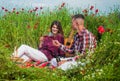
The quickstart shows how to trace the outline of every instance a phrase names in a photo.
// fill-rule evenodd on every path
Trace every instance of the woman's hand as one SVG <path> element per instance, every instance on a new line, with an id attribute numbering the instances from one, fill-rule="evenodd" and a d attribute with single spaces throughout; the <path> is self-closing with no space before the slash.
<path id="1" fill-rule="evenodd" d="M 54 43 L 52 44 L 58 47 L 62 44 L 57 40 L 53 40 L 52 42 Z"/>
<path id="2" fill-rule="evenodd" d="M 44 37 L 43 36 L 39 38 L 39 43 L 40 41 L 39 45 L 39 48 L 41 48 L 43 43 Z"/>
<path id="3" fill-rule="evenodd" d="M 44 37 L 43 36 L 39 38 L 40 42 L 43 41 Z"/>

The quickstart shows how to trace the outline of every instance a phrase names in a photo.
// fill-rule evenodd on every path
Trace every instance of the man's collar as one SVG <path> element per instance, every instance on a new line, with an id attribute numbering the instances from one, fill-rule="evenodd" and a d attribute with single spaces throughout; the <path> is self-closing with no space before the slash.
<path id="1" fill-rule="evenodd" d="M 82 36 L 86 29 L 85 28 L 83 29 L 79 32 L 78 33 L 79 36 Z"/>

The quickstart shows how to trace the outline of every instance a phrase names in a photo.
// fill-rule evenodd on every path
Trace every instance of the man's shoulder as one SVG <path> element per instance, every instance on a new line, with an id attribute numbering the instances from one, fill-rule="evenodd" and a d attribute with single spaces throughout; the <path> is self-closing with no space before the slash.
<path id="1" fill-rule="evenodd" d="M 94 36 L 92 32 L 91 33 L 88 29 L 84 29 L 80 32 L 82 33 L 77 33 L 76 36 L 78 35 L 81 36 L 90 36 L 88 35 Z"/>
<path id="2" fill-rule="evenodd" d="M 86 28 L 84 34 L 86 34 L 86 36 L 90 36 L 94 38 L 95 38 L 95 36 L 92 32 L 87 29 Z"/>
<path id="3" fill-rule="evenodd" d="M 93 33 L 87 29 L 86 28 L 84 32 L 87 34 L 89 34 L 93 35 Z"/>
<path id="4" fill-rule="evenodd" d="M 84 29 L 84 32 L 88 34 L 91 33 L 88 29 Z"/>

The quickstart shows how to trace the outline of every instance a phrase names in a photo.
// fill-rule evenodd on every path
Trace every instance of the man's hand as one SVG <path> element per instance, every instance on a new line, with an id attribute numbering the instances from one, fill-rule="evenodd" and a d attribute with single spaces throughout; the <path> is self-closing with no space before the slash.
<path id="1" fill-rule="evenodd" d="M 52 42 L 54 43 L 52 44 L 58 47 L 62 44 L 57 40 L 53 40 Z"/>
<path id="2" fill-rule="evenodd" d="M 60 65 L 65 63 L 66 62 L 68 61 L 66 60 L 60 60 L 62 61 L 58 62 L 58 66 L 60 66 Z"/>
<path id="3" fill-rule="evenodd" d="M 76 60 L 85 56 L 82 54 L 78 55 L 77 55 L 73 58 Z"/>

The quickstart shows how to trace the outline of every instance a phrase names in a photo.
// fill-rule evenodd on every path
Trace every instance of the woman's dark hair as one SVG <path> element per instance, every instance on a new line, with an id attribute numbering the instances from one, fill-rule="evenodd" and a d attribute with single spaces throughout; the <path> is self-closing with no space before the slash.
<path id="1" fill-rule="evenodd" d="M 63 32 L 61 24 L 59 21 L 55 20 L 56 21 L 53 21 L 51 25 L 50 30 L 52 33 L 52 29 L 53 25 L 56 25 L 58 29 L 58 33 L 62 34 L 63 36 Z"/>

